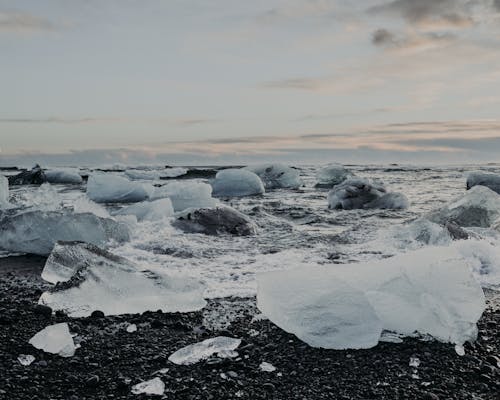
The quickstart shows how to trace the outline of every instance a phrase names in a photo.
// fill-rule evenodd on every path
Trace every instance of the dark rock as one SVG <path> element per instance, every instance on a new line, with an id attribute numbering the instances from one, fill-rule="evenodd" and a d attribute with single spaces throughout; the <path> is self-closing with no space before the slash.
<path id="1" fill-rule="evenodd" d="M 34 310 L 35 314 L 44 315 L 42 316 L 50 317 L 52 314 L 52 308 L 48 306 L 39 304 L 35 306 Z"/>
<path id="2" fill-rule="evenodd" d="M 215 178 L 216 173 L 217 175 L 217 170 L 213 169 L 189 169 L 185 174 L 178 176 L 174 178 L 168 177 L 161 177 L 160 179 L 164 180 L 173 179 L 210 179 Z"/>
<path id="3" fill-rule="evenodd" d="M 33 184 L 40 185 L 47 182 L 47 178 L 46 178 L 45 174 L 39 165 L 36 165 L 32 170 L 28 171 L 24 171 L 16 175 L 8 177 L 9 183 L 10 186 L 17 185 L 26 185 Z"/>
<path id="4" fill-rule="evenodd" d="M 102 311 L 98 310 L 96 310 L 91 313 L 90 318 L 97 319 L 104 318 L 105 316 L 105 315 Z"/>
<path id="5" fill-rule="evenodd" d="M 100 380 L 99 376 L 95 375 L 91 375 L 85 382 L 85 385 L 89 387 L 95 387 L 99 384 Z"/>
<path id="6" fill-rule="evenodd" d="M 469 234 L 455 222 L 450 221 L 445 223 L 445 227 L 448 231 L 450 235 L 453 240 L 465 240 L 469 239 Z"/>

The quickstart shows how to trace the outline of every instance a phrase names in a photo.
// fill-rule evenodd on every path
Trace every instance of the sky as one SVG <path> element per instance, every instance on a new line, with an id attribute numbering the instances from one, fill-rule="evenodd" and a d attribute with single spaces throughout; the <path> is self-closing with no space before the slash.
<path id="1" fill-rule="evenodd" d="M 139 164 L 241 164 L 276 161 L 299 164 L 335 162 L 348 163 L 454 163 L 499 162 L 500 145 L 500 0 L 128 0 L 0 0 L 0 165 L 43 163 L 48 165 Z"/>

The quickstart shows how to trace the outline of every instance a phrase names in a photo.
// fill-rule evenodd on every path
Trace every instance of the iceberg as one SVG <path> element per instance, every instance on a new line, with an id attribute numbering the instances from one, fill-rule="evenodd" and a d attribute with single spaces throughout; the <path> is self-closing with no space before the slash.
<path id="1" fill-rule="evenodd" d="M 179 214 L 173 225 L 189 233 L 202 233 L 210 235 L 215 235 L 227 233 L 238 236 L 246 236 L 256 234 L 256 225 L 252 222 L 248 216 L 228 206 L 222 206 L 213 208 L 189 209 Z"/>
<path id="2" fill-rule="evenodd" d="M 259 176 L 263 183 L 266 190 L 271 189 L 285 188 L 296 189 L 302 185 L 299 172 L 297 169 L 278 163 L 275 164 L 264 164 L 245 167 L 244 169 L 252 172 Z"/>
<path id="3" fill-rule="evenodd" d="M 109 174 L 94 174 L 89 177 L 87 184 L 87 194 L 90 199 L 98 203 L 127 203 L 144 201 L 148 198 L 153 188 L 150 186 L 136 182 L 132 182 L 123 177 Z"/>
<path id="4" fill-rule="evenodd" d="M 481 287 L 472 274 L 470 263 L 452 247 L 436 247 L 413 251 L 387 259 L 357 264 L 338 265 L 334 267 L 306 266 L 290 271 L 275 271 L 258 275 L 258 307 L 272 322 L 313 346 L 338 349 L 353 348 L 367 348 L 376 345 L 382 329 L 404 335 L 412 335 L 416 332 L 423 335 L 431 335 L 437 340 L 461 345 L 468 340 L 474 340 L 477 335 L 477 322 L 485 308 L 485 298 Z"/>
<path id="5" fill-rule="evenodd" d="M 435 210 L 428 214 L 427 218 L 432 221 L 443 225 L 449 222 L 452 222 L 462 227 L 480 227 L 489 228 L 500 216 L 500 196 L 492 190 L 484 186 L 474 186 L 461 197 L 453 200 L 441 209 Z"/>
<path id="6" fill-rule="evenodd" d="M 152 395 L 163 396 L 165 389 L 165 384 L 160 378 L 156 377 L 148 381 L 142 382 L 133 386 L 131 390 L 133 394 L 141 394 Z"/>
<path id="7" fill-rule="evenodd" d="M 317 174 L 317 182 L 315 187 L 322 188 L 331 188 L 342 183 L 348 179 L 354 178 L 354 174 L 341 165 L 339 164 L 328 164 L 320 169 Z"/>
<path id="8" fill-rule="evenodd" d="M 226 169 L 218 172 L 212 184 L 213 190 L 213 195 L 216 197 L 240 197 L 256 195 L 262 195 L 265 191 L 264 186 L 259 176 L 252 172 L 244 169 Z"/>
<path id="9" fill-rule="evenodd" d="M 198 281 L 191 278 L 170 276 L 161 271 L 144 270 L 138 265 L 127 259 L 117 256 L 91 244 L 75 242 L 60 242 L 54 248 L 47 261 L 41 277 L 51 283 L 58 283 L 51 289 L 40 296 L 39 303 L 50 307 L 54 310 L 64 310 L 70 317 L 86 317 L 96 310 L 100 310 L 106 315 L 115 315 L 133 313 L 140 313 L 150 310 L 154 311 L 160 309 L 164 312 L 189 312 L 198 310 L 204 307 L 206 303 L 203 297 L 203 287 Z"/>
<path id="10" fill-rule="evenodd" d="M 468 175 L 466 183 L 467 191 L 473 187 L 479 185 L 487 187 L 492 190 L 499 194 L 500 194 L 500 175 L 478 171 L 479 172 L 473 172 Z"/>
<path id="11" fill-rule="evenodd" d="M 39 185 L 48 181 L 43 170 L 39 165 L 35 165 L 32 170 L 20 172 L 19 174 L 12 176 L 8 178 L 10 185 L 25 185 L 34 184 Z"/>
<path id="12" fill-rule="evenodd" d="M 64 211 L 29 211 L 20 213 L 4 213 L 0 218 L 0 249 L 10 252 L 46 255 L 50 254 L 56 242 L 61 240 L 70 241 L 85 241 L 97 245 L 103 245 L 112 240 L 123 242 L 129 240 L 129 228 L 124 224 L 108 218 L 102 218 L 90 213 L 75 214 Z"/>
<path id="13" fill-rule="evenodd" d="M 218 336 L 218 337 L 207 339 L 201 342 L 189 345 L 176 351 L 168 358 L 170 362 L 179 365 L 191 365 L 208 358 L 215 354 L 223 354 L 235 355 L 234 351 L 238 348 L 241 343 L 241 339 L 237 339 L 223 336 Z"/>
<path id="14" fill-rule="evenodd" d="M 218 202 L 216 199 L 212 198 L 212 188 L 209 184 L 200 182 L 172 182 L 164 186 L 156 188 L 151 197 L 151 200 L 154 200 L 168 197 L 171 201 L 175 212 L 182 211 L 189 208 L 207 208 L 214 207 Z"/>
<path id="15" fill-rule="evenodd" d="M 59 324 L 52 325 L 45 328 L 32 337 L 29 341 L 30 344 L 36 348 L 48 353 L 57 354 L 62 357 L 70 357 L 74 355 L 76 348 L 67 323 L 57 323 Z"/>
<path id="16" fill-rule="evenodd" d="M 0 209 L 3 208 L 7 208 L 9 205 L 9 183 L 7 178 L 1 175 L 0 176 Z"/>
<path id="17" fill-rule="evenodd" d="M 125 175 L 130 179 L 135 180 L 156 180 L 160 179 L 160 174 L 158 171 L 138 170 L 134 170 L 130 169 L 125 171 Z"/>
<path id="18" fill-rule="evenodd" d="M 123 208 L 113 215 L 135 215 L 138 221 L 156 221 L 165 218 L 171 217 L 174 215 L 174 211 L 171 200 L 169 198 L 165 198 L 152 201 L 148 201 L 134 204 Z"/>
<path id="19" fill-rule="evenodd" d="M 82 184 L 83 180 L 77 169 L 59 169 L 55 170 L 51 170 L 45 171 L 45 175 L 47 180 L 47 182 L 55 184 Z"/>
<path id="20" fill-rule="evenodd" d="M 406 209 L 409 205 L 407 198 L 402 193 L 387 192 L 387 189 L 380 183 L 375 182 L 362 178 L 353 178 L 347 180 L 342 183 L 335 186 L 328 194 L 329 209 L 341 209 L 345 210 L 360 209 Z"/>

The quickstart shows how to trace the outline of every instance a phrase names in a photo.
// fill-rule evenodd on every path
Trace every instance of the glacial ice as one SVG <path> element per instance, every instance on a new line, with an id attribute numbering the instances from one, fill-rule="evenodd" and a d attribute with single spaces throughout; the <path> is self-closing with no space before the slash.
<path id="1" fill-rule="evenodd" d="M 59 323 L 47 327 L 40 331 L 29 340 L 29 343 L 36 348 L 44 351 L 48 353 L 57 354 L 62 357 L 70 357 L 74 355 L 76 348 L 67 323 Z"/>
<path id="2" fill-rule="evenodd" d="M 297 189 L 302 185 L 299 172 L 297 169 L 281 164 L 277 163 L 275 164 L 263 164 L 245 167 L 245 170 L 249 170 L 259 176 L 263 183 L 266 190 L 270 189 L 286 188 Z"/>
<path id="3" fill-rule="evenodd" d="M 173 207 L 176 212 L 191 208 L 207 208 L 214 207 L 218 202 L 216 199 L 212 198 L 212 188 L 209 184 L 200 182 L 187 182 L 172 182 L 161 187 L 155 188 L 150 200 L 154 200 L 167 197 L 171 200 Z"/>
<path id="4" fill-rule="evenodd" d="M 35 359 L 36 358 L 32 355 L 30 355 L 20 354 L 17 359 L 20 364 L 24 366 L 28 366 L 32 364 Z"/>
<path id="5" fill-rule="evenodd" d="M 317 182 L 315 186 L 321 188 L 331 188 L 342 183 L 348 179 L 354 178 L 354 174 L 341 165 L 339 164 L 328 164 L 320 169 L 317 174 Z"/>
<path id="6" fill-rule="evenodd" d="M 491 226 L 496 219 L 500 217 L 500 195 L 485 186 L 474 186 L 461 197 L 453 200 L 442 208 L 431 212 L 427 216 L 428 219 L 439 224 L 445 224 L 448 222 L 453 222 L 463 227 L 482 227 L 486 228 Z"/>
<path id="7" fill-rule="evenodd" d="M 55 184 L 82 184 L 83 180 L 77 169 L 64 168 L 66 169 L 57 169 L 45 171 L 45 175 L 47 180 L 47 182 Z"/>
<path id="8" fill-rule="evenodd" d="M 26 208 L 39 211 L 60 211 L 63 207 L 63 199 L 54 187 L 49 183 L 43 183 L 38 188 L 25 191 L 20 193 L 17 197 L 16 205 L 22 208 Z"/>
<path id="9" fill-rule="evenodd" d="M 351 178 L 335 186 L 328 194 L 329 209 L 342 209 L 346 210 L 359 209 L 371 209 L 375 208 L 386 209 L 404 209 L 408 207 L 409 203 L 407 199 L 403 194 L 390 192 L 389 194 L 382 183 L 375 182 L 362 178 Z"/>
<path id="10" fill-rule="evenodd" d="M 62 211 L 30 211 L 16 214 L 12 213 L 2 215 L 0 222 L 0 249 L 11 252 L 28 253 L 42 255 L 49 255 L 57 241 L 85 241 L 97 245 L 103 245 L 112 240 L 123 242 L 129 240 L 129 228 L 124 224 L 108 218 L 101 218 L 91 213 L 83 213 L 79 214 Z"/>
<path id="11" fill-rule="evenodd" d="M 215 235 L 227 233 L 238 236 L 248 236 L 256 233 L 256 225 L 252 222 L 248 216 L 228 206 L 219 206 L 215 208 L 188 209 L 178 215 L 176 220 L 173 225 L 178 228 L 190 233 L 202 233 L 210 235 Z"/>
<path id="12" fill-rule="evenodd" d="M 150 186 L 136 182 L 132 182 L 125 178 L 120 176 L 109 174 L 94 174 L 89 177 L 87 184 L 87 194 L 90 199 L 98 203 L 123 203 L 138 202 L 146 200 L 149 196 L 153 189 L 152 186 Z"/>
<path id="13" fill-rule="evenodd" d="M 275 367 L 271 364 L 267 362 L 262 362 L 259 366 L 260 370 L 264 372 L 272 372 L 276 371 L 276 367 Z"/>
<path id="14" fill-rule="evenodd" d="M 165 383 L 159 378 L 157 377 L 150 380 L 134 385 L 131 390 L 133 394 L 141 394 L 152 395 L 163 396 L 165 389 Z"/>
<path id="15" fill-rule="evenodd" d="M 71 243 L 63 242 L 57 244 L 47 260 L 45 267 L 42 273 L 42 278 L 50 283 L 62 282 L 40 296 L 39 303 L 50 306 L 54 310 L 64 310 L 69 316 L 76 317 L 88 316 L 97 309 L 108 315 L 116 315 L 130 313 L 141 313 L 148 310 L 156 310 L 160 309 L 164 312 L 190 312 L 204 308 L 203 287 L 198 281 L 191 278 L 170 276 L 159 270 L 144 270 L 138 265 L 129 260 L 115 255 L 93 245 L 75 242 Z"/>
<path id="16" fill-rule="evenodd" d="M 387 259 L 357 264 L 337 265 L 333 267 L 304 267 L 291 271 L 277 271 L 258 275 L 258 307 L 274 323 L 313 346 L 339 349 L 344 348 L 362 348 L 374 346 L 378 340 L 382 329 L 405 335 L 411 335 L 417 332 L 423 335 L 429 334 L 439 341 L 461 344 L 468 340 L 474 340 L 477 334 L 477 322 L 486 306 L 482 289 L 472 274 L 470 263 L 452 247 L 436 247 L 413 251 Z"/>
<path id="17" fill-rule="evenodd" d="M 171 217 L 174 215 L 174 211 L 171 200 L 167 198 L 166 198 L 138 203 L 123 208 L 113 215 L 136 215 L 138 222 L 145 221 L 156 221 L 165 218 Z"/>
<path id="18" fill-rule="evenodd" d="M 218 337 L 207 339 L 201 342 L 189 345 L 178 350 L 170 355 L 169 359 L 172 363 L 180 365 L 191 365 L 208 358 L 215 354 L 233 352 L 238 348 L 241 343 L 241 339 L 237 339 L 223 336 L 218 336 Z"/>
<path id="19" fill-rule="evenodd" d="M 91 200 L 85 195 L 82 195 L 75 199 L 72 205 L 74 213 L 92 213 L 99 217 L 104 218 L 110 218 L 109 212 L 101 205 L 96 203 Z"/>
<path id="20" fill-rule="evenodd" d="M 160 176 L 161 174 L 160 178 L 174 178 L 179 177 L 186 174 L 189 171 L 185 168 L 181 167 L 171 167 L 173 168 L 168 168 L 162 171 L 161 170 Z"/>
<path id="21" fill-rule="evenodd" d="M 215 179 L 212 183 L 213 191 L 213 195 L 216 197 L 240 197 L 263 194 L 265 191 L 264 186 L 259 176 L 252 172 L 244 169 L 226 169 L 218 172 Z"/>
<path id="22" fill-rule="evenodd" d="M 7 178 L 1 175 L 0 176 L 0 209 L 9 207 L 9 183 Z"/>
<path id="23" fill-rule="evenodd" d="M 500 195 L 500 175 L 496 174 L 488 173 L 477 171 L 478 172 L 473 172 L 468 175 L 466 184 L 467 190 L 471 189 L 472 187 L 480 185 L 487 187 Z"/>
<path id="24" fill-rule="evenodd" d="M 160 174 L 158 171 L 142 170 L 136 170 L 130 169 L 125 171 L 125 175 L 130 179 L 133 180 L 156 180 L 160 179 Z"/>

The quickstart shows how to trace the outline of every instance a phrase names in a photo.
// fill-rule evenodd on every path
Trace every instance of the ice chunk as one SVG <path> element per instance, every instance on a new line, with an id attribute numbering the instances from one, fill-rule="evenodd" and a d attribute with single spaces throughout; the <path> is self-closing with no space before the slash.
<path id="1" fill-rule="evenodd" d="M 171 217 L 174 215 L 174 211 L 171 200 L 167 198 L 151 201 L 147 201 L 139 203 L 134 204 L 124 208 L 118 211 L 115 215 L 135 215 L 138 221 L 156 221 L 165 218 Z"/>
<path id="2" fill-rule="evenodd" d="M 36 348 L 52 354 L 57 354 L 62 357 L 70 357 L 74 355 L 76 349 L 67 323 L 57 323 L 59 324 L 52 325 L 45 328 L 39 332 L 29 340 L 29 343 Z"/>
<path id="3" fill-rule="evenodd" d="M 382 332 L 382 324 L 372 306 L 363 292 L 353 287 L 338 277 L 324 276 L 321 269 L 304 268 L 284 271 L 275 271 L 258 275 L 258 292 L 257 297 L 259 309 L 275 324 L 286 331 L 294 334 L 300 339 L 313 346 L 336 349 L 357 348 L 369 348 L 376 345 Z"/>
<path id="4" fill-rule="evenodd" d="M 109 212 L 101 205 L 96 203 L 91 200 L 85 195 L 80 195 L 73 203 L 73 211 L 76 213 L 92 213 L 99 217 L 104 218 L 110 218 Z"/>
<path id="5" fill-rule="evenodd" d="M 133 333 L 137 331 L 137 325 L 135 324 L 130 324 L 126 327 L 126 331 L 129 333 Z"/>
<path id="6" fill-rule="evenodd" d="M 466 185 L 468 190 L 475 186 L 479 185 L 487 187 L 492 190 L 499 194 L 500 194 L 500 175 L 478 171 L 479 172 L 473 172 L 468 175 Z"/>
<path id="7" fill-rule="evenodd" d="M 6 251 L 44 255 L 49 255 L 57 241 L 85 241 L 97 245 L 103 245 L 112 240 L 119 242 L 128 241 L 130 234 L 127 225 L 108 218 L 102 218 L 90 213 L 83 213 L 77 214 L 64 211 L 29 211 L 17 214 L 13 213 L 4 213 L 0 220 L 0 248 Z"/>
<path id="8" fill-rule="evenodd" d="M 58 169 L 45 171 L 46 178 L 49 183 L 60 184 L 81 184 L 83 181 L 78 169 L 64 168 L 66 169 Z"/>
<path id="9" fill-rule="evenodd" d="M 276 371 L 276 367 L 275 367 L 271 364 L 267 362 L 262 362 L 259 366 L 260 370 L 264 372 L 272 372 Z"/>
<path id="10" fill-rule="evenodd" d="M 203 286 L 196 280 L 190 278 L 169 276 L 162 271 L 143 270 L 137 264 L 92 245 L 84 243 L 57 243 L 47 261 L 41 277 L 51 283 L 65 282 L 42 294 L 39 302 L 49 306 L 54 310 L 63 310 L 72 317 L 81 317 L 90 315 L 94 310 L 99 310 L 108 315 L 114 315 L 130 313 L 141 313 L 148 310 L 161 310 L 165 312 L 188 312 L 198 310 L 204 307 Z"/>
<path id="11" fill-rule="evenodd" d="M 427 216 L 429 220 L 441 224 L 445 224 L 449 222 L 453 222 L 463 227 L 490 227 L 496 219 L 500 217 L 500 196 L 492 190 L 484 186 L 474 186 L 461 197 L 453 200 L 441 209 L 433 211 Z"/>
<path id="12" fill-rule="evenodd" d="M 160 174 L 158 171 L 138 170 L 132 170 L 130 169 L 125 171 L 125 175 L 130 179 L 135 180 L 156 180 L 160 179 Z"/>
<path id="13" fill-rule="evenodd" d="M 44 183 L 36 189 L 23 192 L 17 199 L 17 205 L 23 207 L 29 208 L 40 211 L 55 211 L 63 209 L 63 199 L 50 183 Z"/>
<path id="14" fill-rule="evenodd" d="M 169 358 L 172 363 L 180 365 L 191 365 L 208 358 L 215 354 L 221 353 L 222 352 L 233 351 L 238 348 L 241 343 L 241 339 L 237 339 L 223 336 L 218 336 L 218 337 L 207 339 L 201 342 L 189 345 L 174 352 Z"/>
<path id="15" fill-rule="evenodd" d="M 90 199 L 98 203 L 123 203 L 138 202 L 146 200 L 152 191 L 152 186 L 148 186 L 137 182 L 132 182 L 123 177 L 109 174 L 94 174 L 89 177 L 87 185 L 87 194 Z"/>
<path id="16" fill-rule="evenodd" d="M 317 174 L 317 180 L 316 187 L 325 188 L 332 188 L 337 185 L 342 183 L 346 180 L 354 177 L 354 174 L 341 165 L 339 164 L 328 164 L 320 169 Z"/>
<path id="17" fill-rule="evenodd" d="M 156 377 L 148 381 L 142 382 L 133 386 L 131 390 L 133 394 L 139 394 L 154 395 L 163 396 L 165 389 L 165 384 L 160 378 Z"/>
<path id="18" fill-rule="evenodd" d="M 254 195 L 259 195 L 265 192 L 264 186 L 259 176 L 252 172 L 244 169 L 226 169 L 218 172 L 215 179 L 212 183 L 213 191 L 213 195 L 216 197 L 240 197 Z"/>
<path id="19" fill-rule="evenodd" d="M 39 165 L 35 165 L 32 170 L 20 172 L 19 174 L 12 176 L 8 177 L 9 185 L 24 185 L 35 184 L 39 185 L 43 183 L 48 182 L 44 172 Z"/>
<path id="20" fill-rule="evenodd" d="M 28 366 L 32 364 L 35 359 L 36 358 L 32 355 L 30 355 L 20 354 L 17 359 L 20 364 L 24 366 Z"/>
<path id="21" fill-rule="evenodd" d="M 160 178 L 174 178 L 179 177 L 186 174 L 189 171 L 185 168 L 179 167 L 172 167 L 161 171 Z"/>
<path id="22" fill-rule="evenodd" d="M 451 243 L 452 238 L 448 230 L 444 227 L 438 224 L 432 222 L 424 218 L 420 218 L 418 219 L 403 225 L 396 225 L 385 232 L 382 232 L 383 240 L 390 243 L 389 244 L 397 248 L 404 249 L 415 249 L 423 246 L 424 245 L 447 245 Z"/>
<path id="23" fill-rule="evenodd" d="M 291 271 L 277 271 L 258 276 L 258 306 L 273 322 L 314 346 L 337 348 L 357 348 L 374 346 L 378 339 L 376 327 L 406 335 L 416 332 L 430 335 L 441 341 L 462 344 L 467 340 L 474 340 L 477 334 L 476 324 L 485 307 L 484 293 L 473 276 L 469 264 L 455 249 L 448 247 L 421 249 L 387 259 L 358 264 L 340 265 L 333 267 L 306 267 Z M 381 324 L 377 326 L 376 319 L 372 314 L 373 309 Z M 342 334 L 348 328 L 352 329 L 350 336 Z M 366 328 L 359 328 L 364 324 Z"/>
<path id="24" fill-rule="evenodd" d="M 217 200 L 212 198 L 212 187 L 208 184 L 200 182 L 173 182 L 161 187 L 156 188 L 151 198 L 153 200 L 168 197 L 171 201 L 176 212 L 191 208 L 208 208 L 213 207 L 218 203 Z"/>
<path id="25" fill-rule="evenodd" d="M 9 205 L 9 183 L 7 178 L 1 175 L 0 176 L 0 209 L 3 208 L 7 208 Z"/>
<path id="26" fill-rule="evenodd" d="M 420 359 L 417 357 L 410 357 L 409 366 L 414 368 L 418 368 L 420 365 Z"/>
<path id="27" fill-rule="evenodd" d="M 246 167 L 245 169 L 257 174 L 263 182 L 265 189 L 289 188 L 298 189 L 302 184 L 298 170 L 282 164 L 277 163 L 275 164 L 264 164 Z"/>
<path id="28" fill-rule="evenodd" d="M 357 209 L 370 209 L 374 208 L 389 209 L 404 209 L 408 207 L 409 203 L 405 196 L 399 193 L 388 193 L 385 187 L 380 183 L 371 181 L 367 179 L 357 178 L 353 178 L 347 180 L 342 183 L 335 186 L 328 194 L 329 209 L 342 209 L 346 210 Z"/>
<path id="29" fill-rule="evenodd" d="M 179 214 L 173 225 L 187 232 L 215 235 L 226 233 L 239 236 L 244 236 L 251 235 L 256 233 L 256 227 L 249 217 L 242 213 L 228 206 L 222 206 L 214 208 L 189 209 Z"/>

